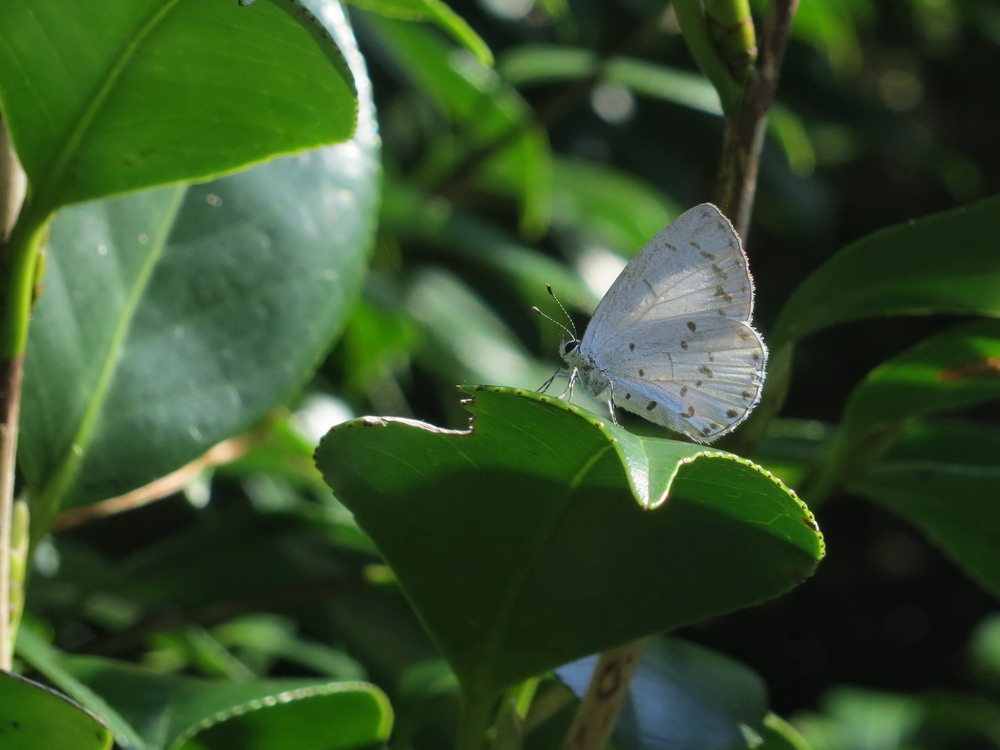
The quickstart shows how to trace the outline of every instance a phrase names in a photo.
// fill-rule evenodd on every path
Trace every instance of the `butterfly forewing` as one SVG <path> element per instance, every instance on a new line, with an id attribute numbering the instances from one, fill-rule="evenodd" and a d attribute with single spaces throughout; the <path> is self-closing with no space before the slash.
<path id="1" fill-rule="evenodd" d="M 667 318 L 709 314 L 749 321 L 753 307 L 753 286 L 739 238 L 729 221 L 712 204 L 702 204 L 686 211 L 652 239 L 636 257 L 631 260 L 612 285 L 596 310 L 583 339 L 602 340 L 637 322 L 662 320 Z"/>

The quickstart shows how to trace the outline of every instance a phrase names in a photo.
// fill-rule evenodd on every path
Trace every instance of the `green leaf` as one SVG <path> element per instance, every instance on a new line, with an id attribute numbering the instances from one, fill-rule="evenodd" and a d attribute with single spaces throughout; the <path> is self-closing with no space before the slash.
<path id="1" fill-rule="evenodd" d="M 484 65 L 491 66 L 494 61 L 492 53 L 484 40 L 457 14 L 446 4 L 440 0 L 349 0 L 350 4 L 390 18 L 431 21 L 450 34 L 469 51 L 476 56 L 477 60 Z"/>
<path id="2" fill-rule="evenodd" d="M 580 238 L 580 244 L 592 247 L 599 244 L 625 257 L 630 257 L 638 253 L 649 240 L 680 214 L 679 206 L 656 188 L 625 172 L 582 160 L 560 159 L 553 163 L 553 225 L 562 232 Z"/>
<path id="3" fill-rule="evenodd" d="M 1000 558 L 996 553 L 996 541 L 1000 536 L 1000 516 L 996 511 L 996 500 L 1000 495 L 1000 470 L 995 459 L 1000 453 L 1000 432 L 993 428 L 958 425 L 917 423 L 904 433 L 892 450 L 867 473 L 848 483 L 847 488 L 896 513 L 915 525 L 978 583 L 995 595 L 1000 595 Z"/>
<path id="4" fill-rule="evenodd" d="M 880 230 L 847 246 L 799 285 L 780 313 L 769 340 L 773 349 L 801 339 L 822 329 L 846 322 L 890 315 L 974 314 L 1000 317 L 1000 265 L 996 261 L 995 237 L 1000 236 L 1000 195 L 961 208 L 940 213 Z"/>
<path id="5" fill-rule="evenodd" d="M 143 742 L 133 727 L 98 695 L 68 671 L 62 662 L 63 654 L 46 641 L 26 627 L 21 627 L 18 632 L 16 645 L 17 655 L 66 693 L 98 715 L 107 723 L 114 735 L 117 743 L 127 748 L 142 748 Z"/>
<path id="6" fill-rule="evenodd" d="M 654 639 L 647 645 L 629 689 L 629 695 L 614 733 L 615 741 L 622 747 L 632 750 L 651 750 L 668 747 L 672 750 L 731 750 L 750 747 L 747 738 L 760 735 L 767 713 L 767 690 L 762 678 L 742 664 L 721 654 L 678 638 Z M 580 696 L 585 691 L 596 662 L 596 656 L 561 668 L 556 673 Z"/>
<path id="7" fill-rule="evenodd" d="M 379 166 L 370 99 L 365 99 L 360 130 L 349 143 L 259 166 L 247 172 L 204 185 L 171 187 L 68 208 L 53 222 L 45 290 L 33 318 L 27 355 L 19 459 L 36 506 L 37 534 L 45 530 L 59 504 L 80 505 L 123 493 L 179 468 L 222 440 L 248 427 L 300 386 L 334 338 L 359 290 L 372 236 Z M 334 30 L 356 64 L 361 64 L 342 15 Z"/>
<path id="8" fill-rule="evenodd" d="M 898 750 L 902 748 L 920 748 L 924 750 L 952 750 L 956 748 L 995 748 L 1000 734 L 1000 711 L 994 701 L 977 695 L 940 691 L 923 695 L 885 692 L 846 686 L 833 689 L 822 700 L 823 715 L 797 718 L 797 723 L 816 750 L 840 750 L 844 748 L 863 748 L 867 750 Z"/>
<path id="9" fill-rule="evenodd" d="M 718 92 L 700 75 L 641 60 L 624 57 L 613 57 L 603 60 L 592 50 L 553 45 L 534 44 L 518 47 L 505 53 L 498 66 L 502 75 L 513 84 L 522 86 L 583 79 L 598 75 L 602 81 L 617 83 L 637 93 L 670 102 L 714 115 L 722 114 Z"/>
<path id="10" fill-rule="evenodd" d="M 980 320 L 961 325 L 931 337 L 879 366 L 868 375 L 852 393 L 845 410 L 845 431 L 858 432 L 877 423 L 894 422 L 913 416 L 926 415 L 973 406 L 990 400 L 1000 400 L 1000 320 Z"/>
<path id="11" fill-rule="evenodd" d="M 382 213 L 382 227 L 390 230 L 396 236 L 408 241 L 418 241 L 447 257 L 450 263 L 474 264 L 495 286 L 495 278 L 499 277 L 511 284 L 521 295 L 522 299 L 537 302 L 547 283 L 552 284 L 565 304 L 590 311 L 599 301 L 573 271 L 551 257 L 497 229 L 495 224 L 466 211 L 454 208 L 446 202 L 408 188 L 399 182 L 387 180 Z"/>
<path id="12" fill-rule="evenodd" d="M 996 694 L 997 689 L 1000 685 L 1000 614 L 994 613 L 986 616 L 976 626 L 969 640 L 967 665 L 977 679 L 978 684 L 985 686 L 991 693 Z"/>
<path id="13" fill-rule="evenodd" d="M 551 171 L 549 145 L 545 132 L 535 124 L 531 107 L 491 69 L 464 55 L 458 54 L 440 38 L 415 25 L 367 15 L 365 23 L 411 83 L 451 122 L 461 126 L 461 143 L 442 138 L 436 131 L 431 153 L 421 171 L 423 181 L 432 184 L 442 184 L 453 178 L 462 178 L 465 169 L 472 169 L 487 190 L 508 186 L 521 205 L 522 224 L 528 232 L 540 233 L 548 224 Z M 498 172 L 504 179 L 495 179 Z"/>
<path id="14" fill-rule="evenodd" d="M 6 750 L 110 750 L 113 739 L 111 732 L 94 715 L 68 698 L 40 684 L 15 674 L 0 670 L 0 745 Z"/>
<path id="15" fill-rule="evenodd" d="M 625 57 L 602 58 L 592 50 L 559 45 L 529 44 L 505 52 L 498 67 L 502 75 L 514 85 L 522 86 L 567 81 L 578 81 L 593 77 L 605 82 L 618 84 L 637 94 L 714 115 L 723 114 L 717 90 L 701 75 L 642 60 Z M 793 110 L 774 104 L 768 126 L 770 132 L 782 146 L 793 170 L 800 174 L 808 174 L 815 165 L 815 157 L 804 123 Z M 613 197 L 613 191 L 608 190 L 608 196 Z"/>
<path id="16" fill-rule="evenodd" d="M 854 390 L 845 408 L 844 419 L 829 457 L 822 464 L 813 491 L 822 496 L 835 485 L 865 473 L 891 445 L 906 419 L 975 405 L 1000 398 L 1000 320 L 979 320 L 962 325 L 929 338 L 876 368 Z"/>
<path id="17" fill-rule="evenodd" d="M 762 743 L 754 746 L 754 750 L 811 750 L 810 746 L 804 737 L 798 732 L 796 728 L 774 713 L 769 713 L 765 720 L 761 735 Z"/>
<path id="18" fill-rule="evenodd" d="M 36 666 L 47 674 L 54 668 L 57 678 L 65 682 L 67 677 L 83 688 L 77 697 L 85 703 L 98 695 L 96 710 L 110 709 L 128 729 L 127 735 L 116 738 L 123 747 L 138 750 L 251 750 L 335 750 L 364 747 L 388 738 L 393 716 L 386 697 L 376 686 L 363 682 L 335 682 L 313 679 L 276 679 L 229 682 L 153 673 L 132 665 L 101 658 L 65 655 L 45 646 L 51 657 Z"/>
<path id="19" fill-rule="evenodd" d="M 335 427 L 320 444 L 316 462 L 340 500 L 349 507 L 389 562 L 419 616 L 469 692 L 480 696 L 568 661 L 659 630 L 674 628 L 778 596 L 809 576 L 823 554 L 822 539 L 808 510 L 786 487 L 754 465 L 731 454 L 667 440 L 641 438 L 548 396 L 501 388 L 464 386 L 475 427 L 473 431 L 446 430 L 406 419 L 367 417 Z M 614 618 L 593 617 L 598 611 L 615 612 Z"/>
<path id="20" fill-rule="evenodd" d="M 83 4 L 65 0 L 36 3 L 6 0 L 0 48 L 0 100 L 17 152 L 28 176 L 34 208 L 44 216 L 59 206 L 180 180 L 209 177 L 271 156 L 348 139 L 355 128 L 356 100 L 351 78 L 335 43 L 317 26 L 302 22 L 292 0 L 263 0 L 251 8 L 241 8 L 232 0 L 121 0 Z"/>

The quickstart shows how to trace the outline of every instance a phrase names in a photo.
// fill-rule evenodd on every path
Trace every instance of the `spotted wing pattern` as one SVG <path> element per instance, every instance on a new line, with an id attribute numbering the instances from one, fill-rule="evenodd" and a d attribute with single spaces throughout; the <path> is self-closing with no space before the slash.
<path id="1" fill-rule="evenodd" d="M 759 334 L 749 325 L 753 307 L 753 284 L 740 240 L 729 221 L 710 203 L 691 208 L 650 241 L 624 269 L 598 307 L 573 359 L 587 373 L 581 380 L 595 391 L 610 387 L 612 400 L 619 406 L 701 442 L 708 442 L 730 431 L 748 415 L 760 396 L 766 368 L 767 349 Z"/>

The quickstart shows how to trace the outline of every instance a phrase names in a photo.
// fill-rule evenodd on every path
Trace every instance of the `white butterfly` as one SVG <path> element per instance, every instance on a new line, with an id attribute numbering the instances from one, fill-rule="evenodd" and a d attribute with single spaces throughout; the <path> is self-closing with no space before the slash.
<path id="1" fill-rule="evenodd" d="M 613 416 L 614 404 L 705 444 L 732 430 L 747 417 L 760 398 L 768 352 L 760 335 L 750 324 L 754 301 L 754 287 L 740 239 L 730 222 L 714 205 L 705 203 L 689 209 L 659 233 L 625 267 L 598 306 L 581 340 L 562 341 L 561 352 L 570 369 L 569 394 L 577 380 L 596 396 L 607 391 Z"/>

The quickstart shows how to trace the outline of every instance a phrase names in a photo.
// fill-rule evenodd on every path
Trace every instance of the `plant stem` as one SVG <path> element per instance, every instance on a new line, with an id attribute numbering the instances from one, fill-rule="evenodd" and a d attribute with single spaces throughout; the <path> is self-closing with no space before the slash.
<path id="1" fill-rule="evenodd" d="M 485 698 L 474 691 L 462 690 L 463 695 L 456 740 L 456 750 L 484 750 L 486 733 L 489 727 L 493 700 Z"/>
<path id="2" fill-rule="evenodd" d="M 753 75 L 749 78 L 738 106 L 731 112 L 727 112 L 716 194 L 716 200 L 719 207 L 731 220 L 745 243 L 747 238 L 769 109 L 773 103 L 788 37 L 799 0 L 772 0 L 768 10 L 757 67 Z"/>
<path id="3" fill-rule="evenodd" d="M 23 354 L 27 331 L 27 315 L 30 308 L 34 276 L 33 262 L 25 262 L 24 254 L 15 250 L 14 229 L 25 193 L 25 179 L 5 126 L 0 120 L 0 669 L 11 669 L 14 638 L 12 598 L 12 528 L 14 507 L 13 502 L 18 424 L 23 366 Z"/>
<path id="4" fill-rule="evenodd" d="M 561 750 L 601 750 L 606 746 L 628 693 L 629 686 L 648 639 L 638 639 L 602 653 L 591 678 L 587 691 L 579 705 Z"/>
<path id="5" fill-rule="evenodd" d="M 729 217 L 746 246 L 769 110 L 774 100 L 787 41 L 799 0 L 773 0 L 769 6 L 756 67 L 748 79 L 739 106 L 725 114 L 725 127 L 716 190 L 716 204 Z M 770 356 L 768 384 L 761 403 L 740 432 L 727 442 L 727 449 L 742 453 L 759 441 L 763 431 L 782 404 L 787 391 L 791 368 L 792 347 L 779 345 Z"/>
<path id="6" fill-rule="evenodd" d="M 11 606 L 12 536 L 13 501 L 18 420 L 23 356 L 0 362 L 0 433 L 0 669 L 11 669 L 14 636 L 12 629 L 13 610 Z"/>

